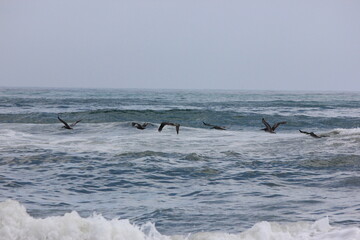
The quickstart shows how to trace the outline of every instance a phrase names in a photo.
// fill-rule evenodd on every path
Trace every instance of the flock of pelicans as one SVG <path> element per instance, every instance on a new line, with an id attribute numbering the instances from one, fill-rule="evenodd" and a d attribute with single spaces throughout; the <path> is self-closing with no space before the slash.
<path id="1" fill-rule="evenodd" d="M 281 124 L 285 124 L 288 122 L 282 121 L 284 122 L 279 122 L 275 123 L 272 127 L 264 118 L 262 118 L 262 122 L 265 126 L 266 127 L 260 130 L 262 130 L 266 132 L 273 133 L 275 133 L 275 131 Z M 177 134 L 179 134 L 180 124 L 176 123 L 168 122 L 162 122 L 159 127 L 157 131 L 161 132 L 163 128 L 167 125 L 171 126 L 175 126 Z M 68 129 L 73 129 L 74 126 L 82 120 L 77 120 L 77 121 L 71 124 L 69 124 L 58 116 L 58 120 L 64 124 L 63 128 Z M 140 123 L 132 122 L 132 126 L 138 129 L 143 130 L 149 125 L 149 123 L 145 123 L 141 124 Z M 213 129 L 222 130 L 226 130 L 226 127 L 214 125 L 203 122 L 204 125 L 212 128 Z M 300 133 L 306 134 L 312 136 L 310 137 L 318 138 L 325 137 L 317 135 L 313 132 L 308 132 L 300 130 L 299 129 Z"/>

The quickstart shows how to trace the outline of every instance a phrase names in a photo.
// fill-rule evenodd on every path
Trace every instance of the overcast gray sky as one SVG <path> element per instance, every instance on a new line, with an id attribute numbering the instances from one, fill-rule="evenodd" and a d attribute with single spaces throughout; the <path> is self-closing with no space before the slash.
<path id="1" fill-rule="evenodd" d="M 0 86 L 69 87 L 139 88 L 216 89 L 293 90 L 349 90 L 360 91 L 360 0 L 251 0 L 245 1 L 233 0 L 37 0 L 26 1 L 0 0 Z"/>

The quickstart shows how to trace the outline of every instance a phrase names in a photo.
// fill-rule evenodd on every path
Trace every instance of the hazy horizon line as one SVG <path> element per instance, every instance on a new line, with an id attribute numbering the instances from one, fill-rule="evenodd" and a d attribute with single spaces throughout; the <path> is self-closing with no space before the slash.
<path id="1" fill-rule="evenodd" d="M 21 89 L 59 89 L 68 90 L 66 89 L 72 90 L 76 89 L 81 90 L 79 89 L 98 90 L 142 90 L 146 91 L 147 90 L 152 91 L 150 90 L 177 91 L 242 91 L 265 92 L 318 92 L 320 93 L 329 92 L 340 93 L 338 92 L 360 93 L 360 90 L 319 90 L 315 89 L 311 90 L 300 89 L 294 90 L 296 89 L 280 89 L 276 90 L 272 89 L 245 89 L 213 88 L 155 88 L 147 87 L 143 88 L 139 87 L 86 87 L 66 87 L 50 86 L 52 87 L 46 86 L 4 86 L 0 85 L 0 88 Z"/>

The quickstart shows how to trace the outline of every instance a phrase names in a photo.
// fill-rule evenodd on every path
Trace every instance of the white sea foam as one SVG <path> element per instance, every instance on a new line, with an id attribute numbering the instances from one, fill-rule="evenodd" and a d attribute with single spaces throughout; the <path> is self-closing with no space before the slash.
<path id="1" fill-rule="evenodd" d="M 6 125 L 0 131 L 0 149 L 10 150 L 16 146 L 15 150 L 38 149 L 48 150 L 56 152 L 79 153 L 88 153 L 93 152 L 111 154 L 120 154 L 130 152 L 139 152 L 146 151 L 189 154 L 195 153 L 221 157 L 221 152 L 240 152 L 251 157 L 283 154 L 288 155 L 294 153 L 306 154 L 316 151 L 330 152 L 354 154 L 359 154 L 360 128 L 346 129 L 335 129 L 324 132 L 315 132 L 320 135 L 327 137 L 320 139 L 314 139 L 294 131 L 295 132 L 280 132 L 276 134 L 267 134 L 262 131 L 219 131 L 195 128 L 181 127 L 179 136 L 177 135 L 174 128 L 168 127 L 158 134 L 156 126 L 142 131 L 132 128 L 130 123 L 110 123 L 106 124 L 84 123 L 72 131 L 64 130 L 60 126 L 51 124 L 24 124 Z"/>
<path id="2" fill-rule="evenodd" d="M 95 214 L 91 217 L 85 218 L 80 217 L 78 213 L 74 211 L 63 216 L 49 217 L 41 219 L 34 218 L 27 214 L 25 207 L 21 205 L 17 202 L 12 200 L 7 200 L 0 203 L 0 239 L 13 240 L 35 240 L 39 239 L 64 240 L 115 240 L 119 239 L 136 240 L 150 240 L 154 239 L 164 240 L 169 238 L 158 233 L 155 228 L 151 224 L 145 225 L 142 228 L 132 224 L 127 220 L 119 220 L 117 219 L 107 220 L 100 215 Z M 142 229 L 150 229 L 146 233 Z"/>
<path id="3" fill-rule="evenodd" d="M 218 240 L 222 239 L 227 240 L 330 240 L 356 240 L 360 239 L 360 227 L 332 227 L 329 223 L 329 218 L 323 218 L 313 223 L 307 222 L 286 223 L 266 222 L 266 221 L 257 223 L 251 228 L 241 233 L 233 234 L 222 232 L 202 232 L 190 234 L 166 236 L 158 232 L 153 223 L 147 223 L 141 226 L 134 225 L 127 220 L 114 219 L 108 220 L 98 214 L 93 214 L 92 216 L 84 218 L 74 211 L 61 216 L 55 216 L 44 218 L 34 218 L 27 213 L 25 207 L 18 202 L 13 200 L 7 200 L 0 203 L 0 239 L 5 240 L 36 240 L 40 239 L 61 240 Z"/>
<path id="4" fill-rule="evenodd" d="M 270 115 L 276 115 L 285 117 L 294 116 L 320 117 L 323 118 L 325 117 L 330 118 L 350 117 L 357 118 L 360 114 L 360 109 L 350 108 L 345 107 L 341 108 L 331 109 L 324 109 L 320 107 L 297 107 L 293 106 L 289 107 L 288 106 L 260 107 L 241 107 L 238 106 L 232 107 L 217 106 L 212 109 L 219 112 L 233 111 L 243 115 L 251 114 Z"/>
<path id="5" fill-rule="evenodd" d="M 352 128 L 350 129 L 338 128 L 333 130 L 332 132 L 336 134 L 349 135 L 360 135 L 360 127 L 356 128 Z"/>

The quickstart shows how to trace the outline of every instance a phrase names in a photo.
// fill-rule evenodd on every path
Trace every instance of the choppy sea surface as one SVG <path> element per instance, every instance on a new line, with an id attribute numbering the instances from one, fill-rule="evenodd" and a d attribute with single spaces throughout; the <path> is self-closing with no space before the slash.
<path id="1" fill-rule="evenodd" d="M 360 239 L 360 92 L 294 92 L 183 90 L 143 90 L 11 88 L 0 88 L 0 239 L 109 239 L 144 240 L 173 239 L 201 240 L 216 239 Z M 276 134 L 264 132 L 263 117 L 271 124 L 281 121 L 288 122 L 276 128 Z M 82 119 L 72 130 L 63 129 L 57 115 L 70 123 Z M 180 123 L 180 131 L 177 135 L 174 126 L 166 126 L 158 133 L 159 124 L 164 121 Z M 146 129 L 140 130 L 132 126 L 131 122 L 150 123 Z M 318 134 L 323 138 L 316 138 L 300 133 L 299 129 Z M 205 126 L 203 122 L 226 127 L 224 131 Z"/>

